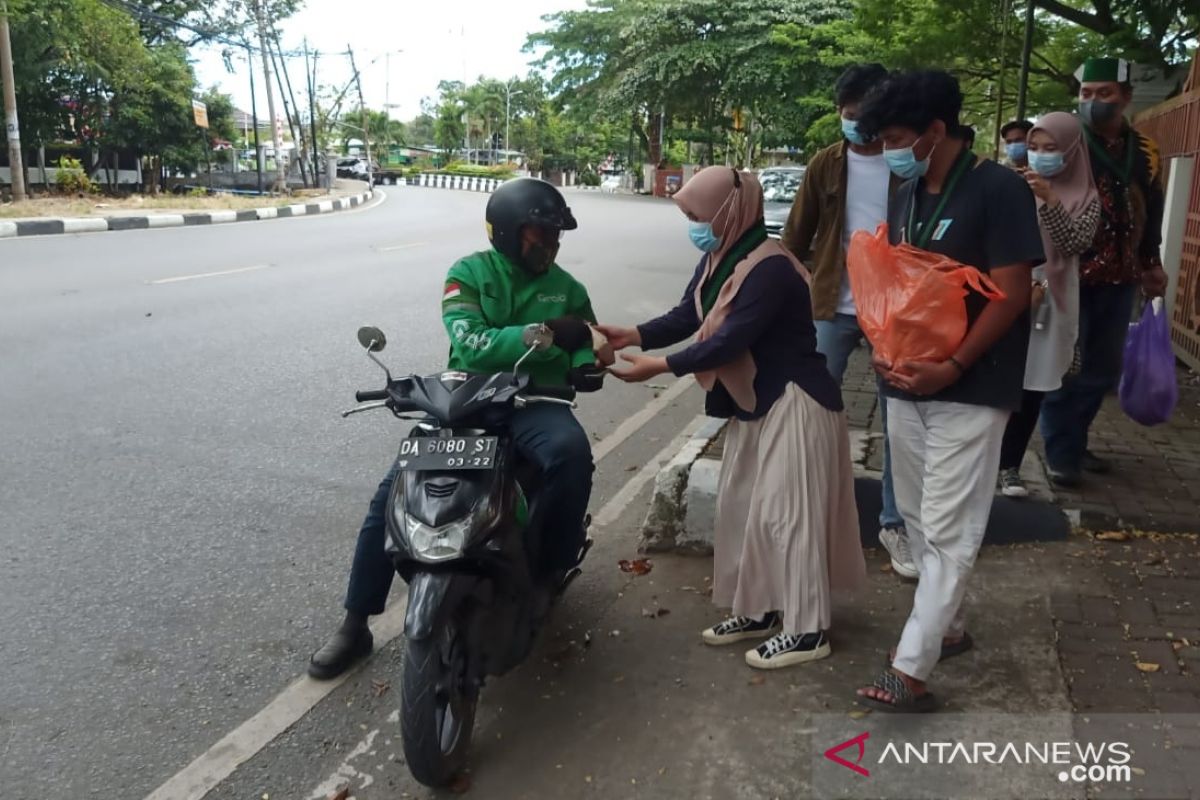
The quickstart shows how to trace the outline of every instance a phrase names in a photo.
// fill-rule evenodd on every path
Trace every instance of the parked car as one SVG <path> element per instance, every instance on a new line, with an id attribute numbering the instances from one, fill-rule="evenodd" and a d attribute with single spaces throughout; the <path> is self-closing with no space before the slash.
<path id="1" fill-rule="evenodd" d="M 337 177 L 366 180 L 368 173 L 368 168 L 367 159 L 360 157 L 340 158 L 337 163 Z M 371 172 L 379 172 L 379 167 L 378 163 L 373 163 Z"/>
<path id="2" fill-rule="evenodd" d="M 759 177 L 764 193 L 764 217 L 768 235 L 776 239 L 780 238 L 795 197 L 801 185 L 805 171 L 805 167 L 773 167 L 761 170 Z"/>

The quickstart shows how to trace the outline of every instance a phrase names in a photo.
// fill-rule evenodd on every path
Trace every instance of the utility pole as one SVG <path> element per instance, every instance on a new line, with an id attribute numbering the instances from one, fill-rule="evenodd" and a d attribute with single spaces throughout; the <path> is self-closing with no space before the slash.
<path id="1" fill-rule="evenodd" d="M 505 139 L 506 163 L 508 158 L 508 153 L 511 149 L 510 142 L 511 102 L 511 98 L 514 94 L 519 95 L 523 94 L 523 90 L 512 91 L 511 81 L 505 84 L 506 92 L 506 120 Z"/>
<path id="2" fill-rule="evenodd" d="M 24 201 L 26 196 L 15 89 L 15 84 L 7 5 L 4 0 L 0 0 L 0 79 L 3 83 L 3 98 L 13 201 L 18 202 Z"/>
<path id="3" fill-rule="evenodd" d="M 1026 106 L 1035 18 L 1035 0 L 1027 0 L 1021 68 L 1018 91 L 1016 119 L 1026 119 Z"/>
<path id="4" fill-rule="evenodd" d="M 253 49 L 247 40 L 246 51 L 250 81 L 250 88 L 252 112 L 251 111 L 254 134 L 255 165 L 257 176 L 257 187 L 259 195 L 263 194 L 264 189 L 263 168 L 263 157 L 260 144 L 254 76 Z"/>
<path id="5" fill-rule="evenodd" d="M 310 110 L 310 122 L 312 146 L 314 185 L 320 186 L 320 174 L 319 165 L 320 149 L 317 133 L 317 122 L 315 100 L 315 78 L 317 53 L 313 53 L 311 72 L 309 65 L 309 53 L 306 37 L 304 43 L 306 82 L 307 80 L 309 106 Z"/>
<path id="6" fill-rule="evenodd" d="M 278 119 L 276 113 L 271 83 L 270 53 L 268 49 L 269 37 L 263 7 L 263 0 L 253 0 L 260 41 L 266 93 L 275 154 L 276 174 L 272 189 L 276 192 L 286 192 L 287 188 L 286 168 L 284 164 L 281 133 Z"/>
<path id="7" fill-rule="evenodd" d="M 361 84 L 361 76 L 356 66 L 352 47 L 348 44 L 348 53 L 357 88 L 361 111 L 364 142 L 364 147 L 366 154 L 368 187 L 373 189 L 374 183 L 369 134 L 369 115 L 364 99 Z"/>
<path id="8" fill-rule="evenodd" d="M 272 65 L 275 71 L 276 80 L 280 93 L 285 115 L 296 151 L 299 155 L 298 159 L 302 180 L 307 188 L 308 183 L 303 131 L 300 119 L 300 113 L 293 94 L 282 52 L 277 31 L 273 31 Z"/>

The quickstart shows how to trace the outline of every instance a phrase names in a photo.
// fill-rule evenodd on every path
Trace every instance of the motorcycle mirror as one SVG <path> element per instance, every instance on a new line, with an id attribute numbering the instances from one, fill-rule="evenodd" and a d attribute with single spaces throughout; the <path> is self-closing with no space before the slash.
<path id="1" fill-rule="evenodd" d="M 364 326 L 359 329 L 357 333 L 357 338 L 361 346 L 371 352 L 380 352 L 386 347 L 386 336 L 378 327 L 372 326 Z"/>
<path id="2" fill-rule="evenodd" d="M 538 352 L 542 352 L 550 348 L 554 342 L 554 336 L 552 331 L 548 327 L 543 324 L 532 324 L 525 327 L 523 334 L 523 342 L 526 347 Z"/>

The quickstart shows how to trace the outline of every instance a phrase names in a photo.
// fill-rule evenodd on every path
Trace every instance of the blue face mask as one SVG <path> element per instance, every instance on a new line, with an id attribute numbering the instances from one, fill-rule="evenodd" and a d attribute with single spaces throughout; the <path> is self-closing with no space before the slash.
<path id="1" fill-rule="evenodd" d="M 722 239 L 714 234 L 711 222 L 691 221 L 689 225 L 689 237 L 694 245 L 703 252 L 710 253 L 719 250 Z"/>
<path id="2" fill-rule="evenodd" d="M 859 133 L 857 120 L 851 120 L 843 117 L 841 120 L 841 125 L 844 138 L 852 144 L 861 146 L 867 143 L 866 139 Z"/>
<path id="3" fill-rule="evenodd" d="M 929 156 L 922 160 L 918 160 L 915 156 L 913 145 L 905 148 L 891 149 L 884 149 L 883 154 L 888 165 L 892 172 L 903 179 L 911 179 L 920 177 L 925 175 L 929 167 Z"/>
<path id="4" fill-rule="evenodd" d="M 1013 142 L 1005 144 L 1005 148 L 1006 154 L 1010 161 L 1016 162 L 1027 158 L 1028 151 L 1026 142 Z"/>
<path id="5" fill-rule="evenodd" d="M 1064 155 L 1060 152 L 1029 152 L 1028 157 L 1029 167 L 1042 177 L 1051 177 L 1061 172 L 1064 168 Z"/>

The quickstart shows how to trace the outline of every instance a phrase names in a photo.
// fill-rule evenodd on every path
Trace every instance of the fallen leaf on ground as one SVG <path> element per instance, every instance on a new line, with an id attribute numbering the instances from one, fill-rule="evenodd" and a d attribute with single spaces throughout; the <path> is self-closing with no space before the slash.
<path id="1" fill-rule="evenodd" d="M 1146 773 L 1144 769 L 1139 767 L 1131 767 L 1131 772 L 1135 775 L 1139 776 L 1144 776 Z"/>
<path id="2" fill-rule="evenodd" d="M 372 689 L 375 697 L 381 697 L 390 690 L 390 682 L 382 680 L 374 679 L 371 682 Z"/>
<path id="3" fill-rule="evenodd" d="M 880 568 L 880 572 L 885 573 L 889 573 L 893 571 L 893 569 L 890 563 L 884 563 Z"/>
<path id="4" fill-rule="evenodd" d="M 638 470 L 640 468 L 636 465 L 629 465 L 631 466 L 627 466 L 625 471 L 630 472 L 634 472 Z"/>
<path id="5" fill-rule="evenodd" d="M 455 794 L 464 794 L 471 790 L 471 781 L 470 776 L 464 773 L 457 776 L 449 786 L 449 791 Z"/>
<path id="6" fill-rule="evenodd" d="M 632 574 L 636 576 L 647 575 L 652 569 L 652 562 L 647 559 L 641 559 L 627 560 L 623 559 L 618 562 L 619 569 L 623 572 Z"/>
<path id="7" fill-rule="evenodd" d="M 852 719 L 862 719 L 871 713 L 870 710 L 854 710 L 850 711 L 848 716 Z"/>
<path id="8" fill-rule="evenodd" d="M 1121 542 L 1130 540 L 1130 535 L 1124 531 L 1101 531 L 1095 535 L 1095 539 L 1103 541 L 1116 541 Z"/>
<path id="9" fill-rule="evenodd" d="M 349 785 L 347 785 L 338 790 L 337 792 L 330 796 L 330 800 L 348 800 L 348 798 L 352 797 Z"/>
<path id="10" fill-rule="evenodd" d="M 756 675 L 749 679 L 748 684 L 752 686 L 757 686 L 765 684 L 765 677 L 761 675 Z"/>
<path id="11" fill-rule="evenodd" d="M 1143 673 L 1154 673 L 1159 671 L 1161 667 L 1158 663 L 1148 662 L 1139 662 L 1136 663 L 1136 668 Z"/>
<path id="12" fill-rule="evenodd" d="M 658 608 L 656 611 L 656 616 L 661 617 L 669 614 L 671 609 L 663 608 Z"/>

